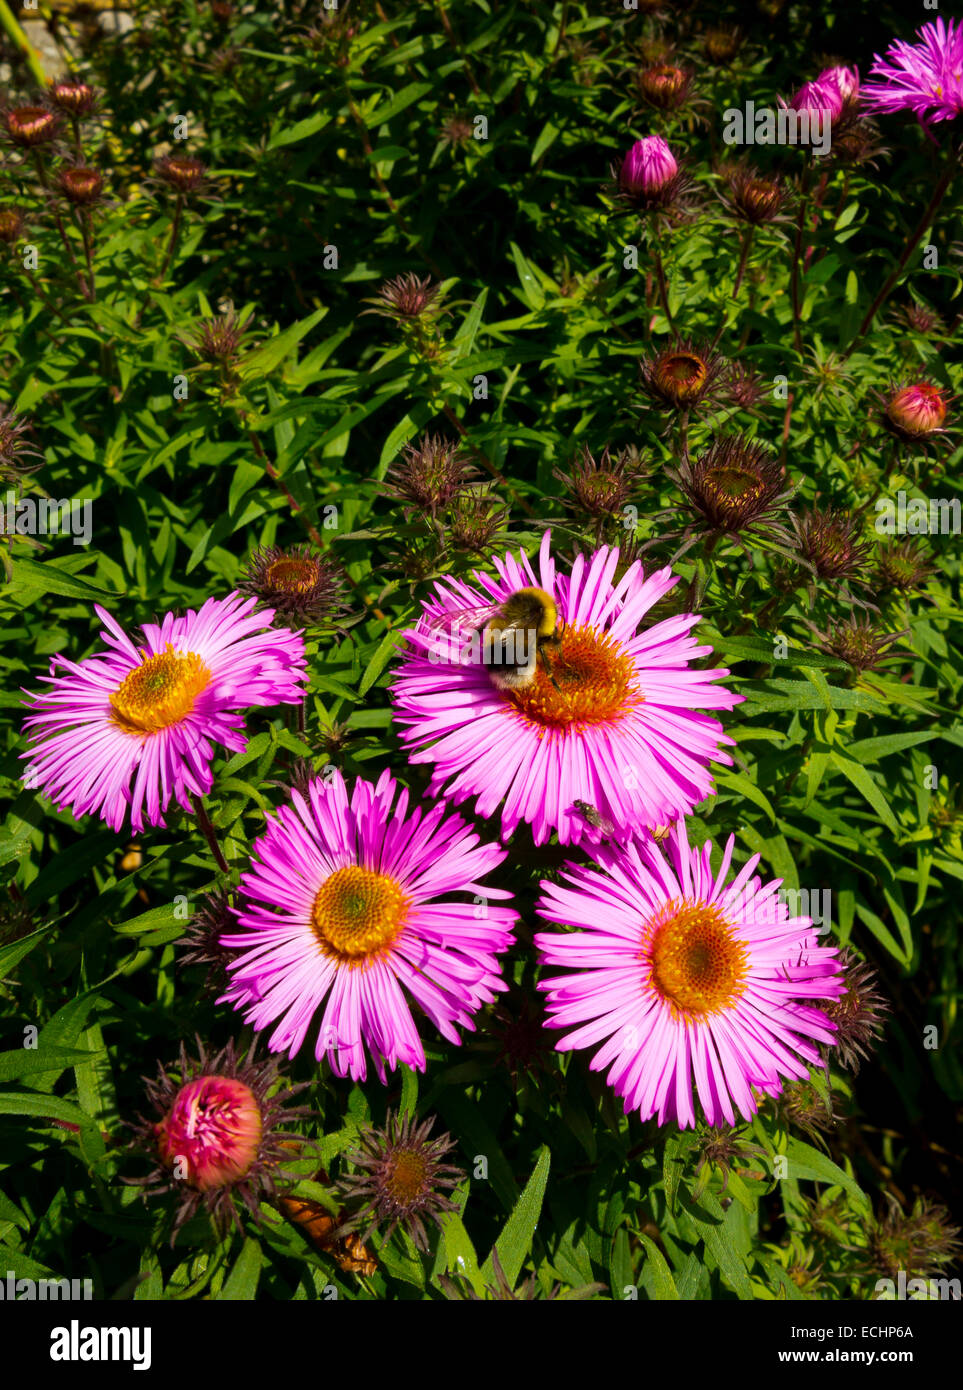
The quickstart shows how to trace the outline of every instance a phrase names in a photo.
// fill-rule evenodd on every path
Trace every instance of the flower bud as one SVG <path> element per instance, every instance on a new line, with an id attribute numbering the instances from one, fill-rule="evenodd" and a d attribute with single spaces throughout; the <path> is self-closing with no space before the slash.
<path id="1" fill-rule="evenodd" d="M 942 430 L 948 411 L 948 401 L 943 391 L 933 383 L 923 381 L 905 386 L 892 393 L 884 405 L 884 423 L 899 437 L 908 443 L 922 439 Z"/>
<path id="2" fill-rule="evenodd" d="M 674 110 L 683 104 L 692 84 L 692 74 L 673 65 L 662 64 L 644 69 L 636 75 L 636 86 L 643 99 L 653 106 L 661 110 Z"/>
<path id="3" fill-rule="evenodd" d="M 10 141 L 19 148 L 32 148 L 46 144 L 53 140 L 59 132 L 60 123 L 57 113 L 44 106 L 25 105 L 8 109 L 3 113 L 4 126 Z"/>
<path id="4" fill-rule="evenodd" d="M 17 208 L 8 207 L 0 210 L 0 241 L 12 245 L 19 240 L 24 230 L 24 218 L 22 212 Z"/>
<path id="5" fill-rule="evenodd" d="M 653 135 L 638 140 L 624 157 L 619 176 L 620 191 L 631 196 L 645 195 L 650 196 L 661 192 L 678 173 L 678 165 L 667 143 L 661 136 Z"/>
<path id="6" fill-rule="evenodd" d="M 52 105 L 72 118 L 80 118 L 90 113 L 96 105 L 97 100 L 95 90 L 87 83 L 64 80 L 51 82 L 48 87 L 48 97 Z"/>
<path id="7" fill-rule="evenodd" d="M 103 177 L 97 170 L 86 166 L 78 165 L 61 170 L 57 177 L 57 187 L 66 199 L 78 206 L 88 205 L 98 200 L 103 187 Z"/>

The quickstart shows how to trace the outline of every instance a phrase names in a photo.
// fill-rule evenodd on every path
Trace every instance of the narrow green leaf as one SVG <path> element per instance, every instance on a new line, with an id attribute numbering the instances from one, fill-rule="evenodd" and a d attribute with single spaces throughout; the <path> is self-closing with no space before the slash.
<path id="1" fill-rule="evenodd" d="M 550 1150 L 543 1146 L 531 1177 L 481 1270 L 485 1281 L 491 1283 L 495 1281 L 493 1254 L 497 1250 L 499 1260 L 510 1286 L 514 1287 L 530 1250 L 541 1211 L 550 1167 Z"/>

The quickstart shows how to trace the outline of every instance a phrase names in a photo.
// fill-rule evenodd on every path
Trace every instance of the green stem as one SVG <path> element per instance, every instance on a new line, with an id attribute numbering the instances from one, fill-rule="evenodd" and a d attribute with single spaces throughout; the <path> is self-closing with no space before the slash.
<path id="1" fill-rule="evenodd" d="M 22 54 L 35 80 L 42 89 L 46 89 L 48 79 L 41 63 L 38 52 L 33 48 L 5 0 L 0 0 L 0 26 L 14 45 Z"/>
<path id="2" fill-rule="evenodd" d="M 164 261 L 157 282 L 162 284 L 166 275 L 172 259 L 180 228 L 182 217 L 184 201 L 183 196 L 179 194 L 177 198 L 175 208 L 170 237 Z"/>
<path id="3" fill-rule="evenodd" d="M 215 830 L 201 797 L 193 797 L 193 804 L 198 824 L 205 838 L 220 871 L 226 875 L 229 871 L 229 867 L 217 838 Z"/>
<path id="4" fill-rule="evenodd" d="M 797 351 L 802 351 L 802 338 L 799 320 L 800 312 L 800 296 L 799 273 L 806 216 L 809 172 L 808 163 L 803 170 L 800 183 L 800 199 L 796 230 L 791 276 L 791 301 L 792 305 L 794 342 Z"/>
<path id="5" fill-rule="evenodd" d="M 908 240 L 898 263 L 877 294 L 855 336 L 842 356 L 841 361 L 845 361 L 872 324 L 875 317 L 897 282 L 914 250 L 932 221 L 951 183 L 955 170 L 955 152 L 952 152 L 948 167 L 939 181 L 918 225 Z"/>
<path id="6" fill-rule="evenodd" d="M 736 301 L 743 280 L 747 264 L 754 231 L 754 227 L 750 224 L 747 228 L 743 239 L 743 243 L 734 283 L 730 296 L 731 301 Z M 725 315 L 712 341 L 711 347 L 714 348 L 720 339 L 726 325 Z"/>

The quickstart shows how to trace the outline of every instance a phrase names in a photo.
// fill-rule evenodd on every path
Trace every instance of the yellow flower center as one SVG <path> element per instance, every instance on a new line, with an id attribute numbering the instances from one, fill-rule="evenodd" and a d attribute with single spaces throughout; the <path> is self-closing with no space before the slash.
<path id="1" fill-rule="evenodd" d="M 546 656 L 550 672 L 540 660 L 533 681 L 523 689 L 507 692 L 508 697 L 530 721 L 544 727 L 587 726 L 621 718 L 643 702 L 645 697 L 637 687 L 635 666 L 631 658 L 611 638 L 592 627 L 583 626 L 575 628 L 566 627 L 562 635 L 560 650 Z"/>
<path id="2" fill-rule="evenodd" d="M 404 926 L 410 903 L 397 882 L 390 876 L 353 865 L 336 870 L 323 883 L 315 899 L 312 912 L 312 926 L 325 953 L 352 967 L 364 966 L 392 944 Z"/>
<path id="3" fill-rule="evenodd" d="M 645 954 L 649 959 L 652 985 L 676 1013 L 697 1018 L 729 1008 L 744 992 L 748 971 L 747 949 L 736 937 L 732 927 L 716 904 L 676 900 L 666 904 L 657 917 Z"/>
<path id="4" fill-rule="evenodd" d="M 394 1156 L 385 1178 L 385 1187 L 390 1195 L 399 1205 L 406 1206 L 415 1201 L 424 1192 L 428 1177 L 428 1165 L 423 1155 L 410 1151 L 402 1151 Z"/>
<path id="5" fill-rule="evenodd" d="M 264 575 L 266 586 L 288 593 L 304 593 L 312 589 L 317 581 L 318 575 L 316 566 L 308 559 L 284 557 L 271 563 L 267 568 Z"/>
<path id="6" fill-rule="evenodd" d="M 212 675 L 198 654 L 192 652 L 178 653 L 169 644 L 164 652 L 144 659 L 141 665 L 128 674 L 120 686 L 109 698 L 114 714 L 114 722 L 125 732 L 138 735 L 155 733 L 181 721 L 192 712 L 198 695 L 206 688 Z"/>

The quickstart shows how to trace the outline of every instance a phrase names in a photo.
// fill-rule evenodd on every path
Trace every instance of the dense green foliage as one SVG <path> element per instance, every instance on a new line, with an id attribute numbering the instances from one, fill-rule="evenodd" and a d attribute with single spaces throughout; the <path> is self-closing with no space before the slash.
<path id="1" fill-rule="evenodd" d="M 775 105 L 832 59 L 867 67 L 900 22 L 853 4 L 845 33 L 804 6 L 732 7 L 747 39 L 729 66 L 705 58 L 704 29 L 727 21 L 717 5 L 665 6 L 655 18 L 611 4 L 496 3 L 225 6 L 135 3 L 128 33 L 81 37 L 79 71 L 100 93 L 100 111 L 80 127 L 85 157 L 107 180 L 88 217 L 45 192 L 29 152 L 11 151 L 0 177 L 0 202 L 26 219 L 0 266 L 2 402 L 26 421 L 43 468 L 8 485 L 28 496 L 92 502 L 90 544 L 64 536 L 1 536 L 5 739 L 0 790 L 0 1271 L 93 1277 L 97 1296 L 279 1298 L 445 1296 L 438 1275 L 462 1273 L 476 1292 L 495 1281 L 493 1243 L 509 1284 L 621 1298 L 869 1298 L 888 1265 L 873 1227 L 897 1204 L 949 1201 L 960 1177 L 953 1136 L 963 1093 L 958 1021 L 963 808 L 959 799 L 960 571 L 958 535 L 921 535 L 925 572 L 905 590 L 886 583 L 876 504 L 881 497 L 959 498 L 959 448 L 952 433 L 927 450 L 891 438 L 880 405 L 895 385 L 927 379 L 958 398 L 959 178 L 887 302 L 861 337 L 859 327 L 959 144 L 959 120 L 936 127 L 940 148 L 910 119 L 884 118 L 876 162 L 815 161 L 802 149 L 763 146 L 745 153 L 798 190 L 780 219 L 747 235 L 725 206 L 723 109 Z M 142 1080 L 198 1034 L 216 1048 L 238 1033 L 239 1015 L 214 1001 L 202 965 L 179 965 L 186 917 L 222 879 L 192 818 L 179 811 L 135 839 L 56 808 L 21 782 L 22 687 L 36 691 L 54 653 L 76 661 L 95 649 L 99 602 L 126 628 L 231 592 L 256 547 L 315 541 L 347 571 L 347 616 L 307 632 L 311 682 L 303 731 L 286 709 L 251 711 L 247 752 L 219 758 L 209 810 L 234 881 L 299 757 L 374 779 L 387 766 L 418 796 L 428 780 L 402 753 L 387 693 L 397 643 L 439 575 L 467 575 L 509 546 L 534 553 L 546 524 L 561 557 L 616 542 L 683 576 L 676 592 L 704 617 L 697 630 L 746 700 L 724 719 L 736 759 L 690 822 L 690 839 L 737 837 L 736 864 L 759 851 L 766 876 L 831 901 L 832 940 L 875 965 L 891 1009 L 878 1050 L 856 1076 L 836 1066 L 762 1111 L 729 1142 L 628 1117 L 584 1052 L 557 1054 L 538 1040 L 533 897 L 569 854 L 518 831 L 500 875 L 523 915 L 504 1012 L 485 1011 L 457 1048 L 420 1020 L 429 1068 L 352 1086 L 304 1053 L 283 1068 L 312 1109 L 318 1155 L 292 1160 L 303 1196 L 336 1213 L 333 1183 L 364 1122 L 399 1108 L 438 1116 L 468 1177 L 426 1256 L 402 1232 L 369 1238 L 378 1268 L 363 1278 L 341 1268 L 267 1200 L 260 1225 L 221 1236 L 199 1215 L 169 1245 L 171 1201 L 141 1202 L 124 1126 L 144 1109 Z M 771 448 L 794 491 L 770 526 L 719 537 L 682 506 L 676 468 L 734 430 Z M 747 407 L 729 399 L 690 417 L 658 410 L 640 386 L 639 362 L 673 342 L 673 331 L 759 375 Z M 618 205 L 609 176 L 635 138 L 661 132 L 687 161 L 702 200 L 694 218 L 668 227 Z M 434 518 L 391 497 L 388 473 L 427 432 L 461 440 L 479 478 Z M 811 507 L 850 510 L 859 560 L 838 578 L 801 559 L 798 525 Z M 695 71 L 692 101 L 677 114 L 645 109 L 632 80 L 661 35 Z M 628 497 L 594 508 L 563 482 L 581 450 L 627 456 Z M 432 321 L 397 321 L 371 310 L 381 284 L 403 274 L 443 285 Z M 193 347 L 200 325 L 232 307 L 248 327 L 236 355 L 205 363 Z M 888 659 L 860 668 L 840 656 L 836 624 L 869 622 Z M 203 160 L 207 183 L 183 198 L 153 167 L 163 153 Z M 490 521 L 486 543 L 467 544 L 465 517 Z M 892 1268 L 946 1272 L 917 1250 Z M 933 312 L 911 326 L 893 311 L 913 302 Z"/>

